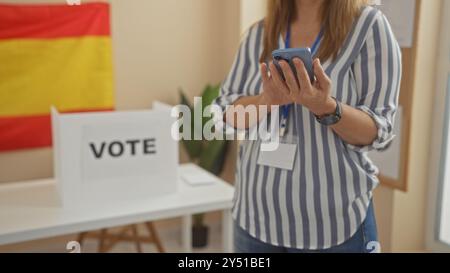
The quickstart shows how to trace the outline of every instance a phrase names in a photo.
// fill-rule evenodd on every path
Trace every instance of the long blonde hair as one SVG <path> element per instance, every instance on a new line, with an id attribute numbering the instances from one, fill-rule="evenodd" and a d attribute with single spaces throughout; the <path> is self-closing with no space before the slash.
<path id="1" fill-rule="evenodd" d="M 358 18 L 363 7 L 369 4 L 369 0 L 325 0 L 322 7 L 322 19 L 324 35 L 321 45 L 316 57 L 324 61 L 336 57 L 347 36 L 351 29 L 356 18 Z M 267 12 L 264 24 L 264 35 L 263 42 L 264 48 L 261 57 L 261 62 L 265 61 L 271 57 L 271 52 L 278 48 L 279 37 L 291 22 L 288 20 L 295 18 L 296 14 L 291 14 L 292 11 L 296 12 L 296 5 L 295 0 L 268 0 Z"/>

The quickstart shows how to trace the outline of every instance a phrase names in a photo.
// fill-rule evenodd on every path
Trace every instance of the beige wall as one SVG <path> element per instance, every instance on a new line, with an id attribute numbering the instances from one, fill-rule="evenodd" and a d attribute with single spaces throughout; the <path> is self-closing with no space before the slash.
<path id="1" fill-rule="evenodd" d="M 206 83 L 218 83 L 223 79 L 230 66 L 240 38 L 239 0 L 192 0 L 188 1 L 172 0 L 110 0 L 112 8 L 112 28 L 116 91 L 116 103 L 118 109 L 144 109 L 149 107 L 154 99 L 174 104 L 178 101 L 177 89 L 181 87 L 192 96 L 199 94 Z M 37 149 L 17 152 L 0 153 L 0 182 L 48 177 L 52 176 L 52 149 Z M 43 2 L 64 3 L 64 0 L 0 0 L 0 2 L 35 3 Z"/>

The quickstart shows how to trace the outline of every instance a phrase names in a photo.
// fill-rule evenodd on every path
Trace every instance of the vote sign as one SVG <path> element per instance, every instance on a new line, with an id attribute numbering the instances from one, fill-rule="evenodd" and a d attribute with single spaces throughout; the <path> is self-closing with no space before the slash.
<path id="1" fill-rule="evenodd" d="M 171 127 L 174 121 L 170 114 L 170 108 L 159 105 L 152 110 L 146 111 L 71 114 L 60 114 L 52 108 L 52 122 L 54 145 L 54 161 L 55 173 L 62 202 L 66 207 L 79 207 L 89 205 L 106 205 L 146 198 L 152 198 L 175 192 L 177 188 L 178 150 L 178 144 L 171 134 Z"/>

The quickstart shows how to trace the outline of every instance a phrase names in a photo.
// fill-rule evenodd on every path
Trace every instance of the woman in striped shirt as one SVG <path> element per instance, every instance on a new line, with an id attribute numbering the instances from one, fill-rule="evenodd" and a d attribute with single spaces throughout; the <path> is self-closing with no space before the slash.
<path id="1" fill-rule="evenodd" d="M 226 111 L 224 118 L 227 123 L 236 128 L 238 124 L 228 117 L 236 114 L 228 106 L 290 106 L 287 118 L 287 130 L 279 142 L 295 146 L 292 168 L 262 163 L 261 140 L 244 140 L 241 145 L 237 165 L 233 217 L 235 221 L 235 251 L 240 252 L 367 252 L 378 250 L 377 233 L 372 204 L 372 193 L 379 182 L 377 178 L 378 170 L 366 155 L 372 149 L 381 150 L 387 147 L 393 138 L 393 121 L 398 105 L 398 97 L 401 75 L 401 53 L 390 26 L 383 14 L 363 0 L 269 0 L 268 13 L 265 19 L 251 27 L 242 42 L 230 73 L 224 82 L 216 103 Z M 289 47 L 311 47 L 316 39 L 317 46 L 314 63 L 315 83 L 310 82 L 302 61 L 295 59 L 296 72 L 292 71 L 286 62 L 281 62 L 282 76 L 271 61 L 271 53 L 274 49 Z M 246 128 L 255 126 L 246 122 Z"/>

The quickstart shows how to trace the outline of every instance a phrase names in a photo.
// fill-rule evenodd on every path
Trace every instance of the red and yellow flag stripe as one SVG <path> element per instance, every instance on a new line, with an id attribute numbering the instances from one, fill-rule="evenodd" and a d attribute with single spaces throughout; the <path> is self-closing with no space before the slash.
<path id="1" fill-rule="evenodd" d="M 112 61 L 112 55 L 109 16 L 109 5 L 105 3 L 91 3 L 78 6 L 58 5 L 0 5 L 0 151 L 47 146 L 51 145 L 50 106 L 54 105 L 60 112 L 98 111 L 110 110 L 114 108 Z"/>

